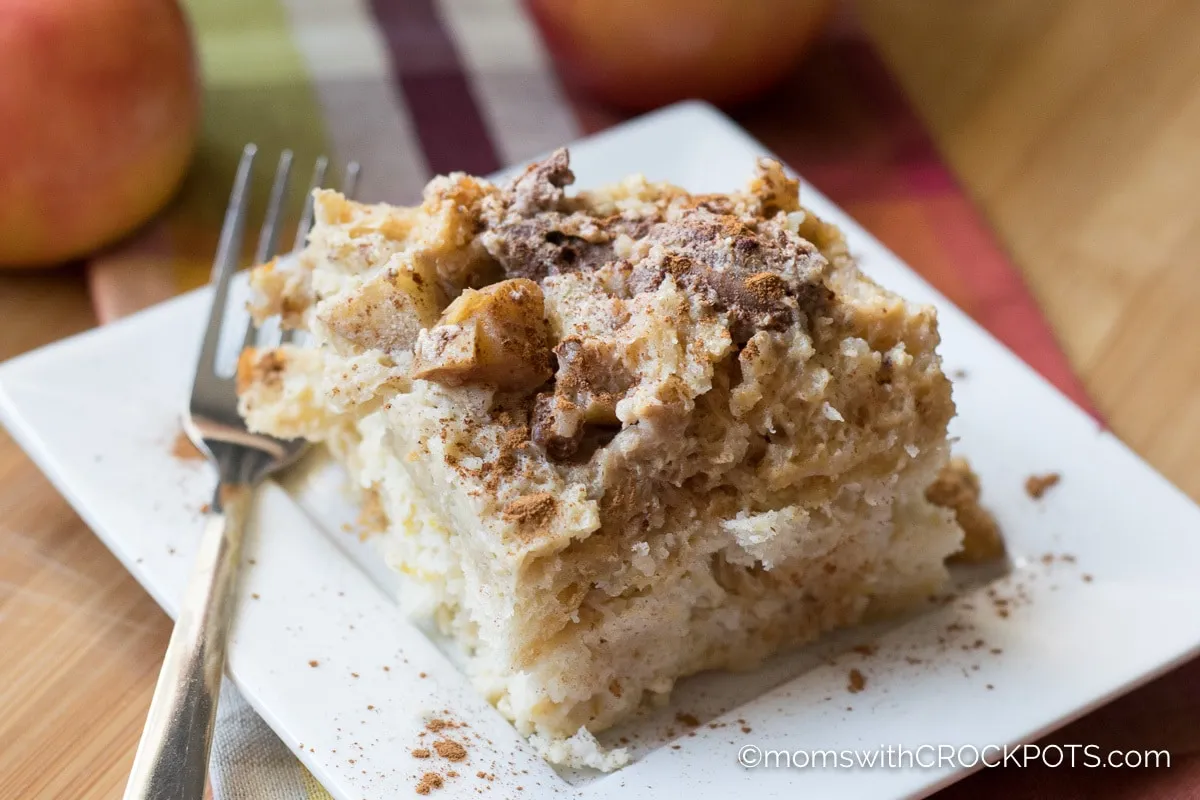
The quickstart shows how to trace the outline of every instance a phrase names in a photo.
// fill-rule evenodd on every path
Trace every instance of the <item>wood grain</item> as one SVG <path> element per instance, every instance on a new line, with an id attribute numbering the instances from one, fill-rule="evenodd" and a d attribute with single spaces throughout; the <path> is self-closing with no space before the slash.
<path id="1" fill-rule="evenodd" d="M 2 430 L 0 430 L 0 643 L 0 798 L 113 798 L 121 795 L 170 630 L 169 620 Z M 0 359 L 93 326 L 94 320 L 81 271 L 71 269 L 50 273 L 0 276 Z"/>
<path id="2" fill-rule="evenodd" d="M 1194 208 L 1200 158 L 1200 2 L 1168 2 L 1006 0 L 1002 2 L 860 0 L 863 20 L 930 126 L 940 148 L 996 229 L 1025 275 L 1101 412 L 1124 440 L 1194 498 L 1200 498 L 1200 220 Z"/>
<path id="3" fill-rule="evenodd" d="M 1200 498 L 1200 219 L 1194 210 L 1200 165 L 1200 2 L 1110 0 L 1015 0 L 971 4 L 955 0 L 859 0 L 861 15 L 930 126 L 941 148 L 1022 269 L 1097 403 L 1117 434 L 1193 497 Z M 0 794 L 0 798 L 119 797 L 170 629 L 166 618 L 9 439 L 0 432 Z M 0 359 L 95 324 L 79 271 L 0 276 Z M 1159 682 L 1102 712 L 1110 718 L 1151 715 L 1168 721 L 1178 696 Z M 1200 752 L 1193 725 L 1165 726 L 1168 744 L 1181 753 Z"/>

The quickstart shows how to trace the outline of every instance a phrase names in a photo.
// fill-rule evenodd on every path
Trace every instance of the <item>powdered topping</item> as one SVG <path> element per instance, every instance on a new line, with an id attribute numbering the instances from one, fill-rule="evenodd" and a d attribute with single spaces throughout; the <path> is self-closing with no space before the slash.
<path id="1" fill-rule="evenodd" d="M 426 772 L 419 780 L 415 787 L 416 794 L 427 795 L 433 790 L 442 788 L 444 784 L 444 780 L 440 774 L 431 772 Z"/>
<path id="2" fill-rule="evenodd" d="M 651 246 L 646 258 L 633 267 L 630 282 L 635 291 L 648 291 L 658 286 L 669 275 L 680 285 L 704 298 L 713 308 L 728 315 L 731 334 L 736 342 L 745 342 L 758 329 L 782 329 L 794 323 L 800 311 L 810 317 L 827 313 L 834 296 L 822 283 L 826 265 L 817 248 L 776 219 L 745 219 L 728 213 L 715 214 L 702 205 L 677 212 L 671 220 L 652 227 L 645 240 Z"/>
<path id="3" fill-rule="evenodd" d="M 385 533 L 388 526 L 388 520 L 379 491 L 375 487 L 364 491 L 363 501 L 356 523 L 358 538 L 363 541 L 372 536 Z"/>
<path id="4" fill-rule="evenodd" d="M 1025 483 L 1025 489 L 1027 494 L 1034 499 L 1041 499 L 1048 490 L 1060 483 L 1061 477 L 1059 473 L 1048 473 L 1039 475 L 1032 475 L 1028 477 Z"/>
<path id="5" fill-rule="evenodd" d="M 596 268 L 615 259 L 612 243 L 619 228 L 619 219 L 600 220 L 584 212 L 573 210 L 562 188 L 574 181 L 566 149 L 560 149 L 543 161 L 529 165 L 524 172 L 487 203 L 484 216 L 488 228 L 481 238 L 487 250 L 509 275 L 539 280 L 549 275 Z"/>
<path id="6" fill-rule="evenodd" d="M 616 405 L 629 389 L 632 383 L 616 353 L 612 344 L 596 340 L 583 340 L 577 337 L 568 337 L 558 344 L 554 350 L 558 363 L 553 393 L 540 393 L 535 404 L 532 427 L 533 440 L 544 448 L 552 458 L 563 460 L 575 454 L 585 433 L 584 426 L 620 426 L 616 411 Z"/>
<path id="7" fill-rule="evenodd" d="M 508 208 L 517 215 L 528 216 L 535 213 L 558 209 L 564 199 L 563 187 L 574 183 L 575 177 L 569 166 L 569 156 L 566 148 L 559 148 L 543 161 L 529 164 L 520 176 L 513 181 L 507 192 Z"/>
<path id="8" fill-rule="evenodd" d="M 613 232 L 585 214 L 562 215 L 551 211 L 539 216 L 497 226 L 484 236 L 490 252 L 508 275 L 538 280 L 547 276 L 582 270 L 595 269 L 616 259 L 612 244 Z"/>
<path id="9" fill-rule="evenodd" d="M 433 742 L 433 748 L 439 756 L 451 761 L 461 761 L 465 759 L 467 755 L 467 751 L 461 743 L 448 739 L 444 739 Z"/>
<path id="10" fill-rule="evenodd" d="M 501 517 L 506 521 L 514 523 L 523 531 L 527 533 L 544 530 L 556 511 L 557 502 L 553 496 L 547 493 L 540 493 L 532 495 L 524 496 L 510 502 L 501 510 Z"/>
<path id="11" fill-rule="evenodd" d="M 177 459 L 187 461 L 202 461 L 206 459 L 205 454 L 198 449 L 185 432 L 180 431 L 172 441 L 171 450 L 171 455 Z"/>

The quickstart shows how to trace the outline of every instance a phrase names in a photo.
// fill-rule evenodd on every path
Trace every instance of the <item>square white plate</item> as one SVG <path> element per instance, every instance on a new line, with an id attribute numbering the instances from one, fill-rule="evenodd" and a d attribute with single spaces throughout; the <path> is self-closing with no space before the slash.
<path id="1" fill-rule="evenodd" d="M 939 306 L 947 370 L 968 370 L 954 390 L 960 413 L 951 428 L 982 477 L 985 499 L 1004 528 L 1012 557 L 1012 571 L 904 622 L 846 634 L 745 675 L 701 676 L 683 683 L 673 704 L 611 735 L 633 737 L 634 764 L 611 775 L 558 774 L 495 711 L 478 697 L 444 655 L 394 604 L 373 550 L 340 528 L 356 514 L 339 491 L 336 470 L 319 469 L 291 486 L 264 488 L 248 540 L 241 601 L 230 653 L 230 673 L 246 697 L 331 792 L 342 799 L 410 797 L 416 778 L 433 765 L 410 757 L 427 711 L 449 709 L 481 736 L 438 797 L 512 796 L 520 784 L 523 796 L 638 797 L 686 788 L 691 797 L 912 797 L 927 794 L 969 771 L 947 765 L 924 769 L 745 769 L 737 763 L 738 748 L 856 750 L 891 745 L 999 745 L 1032 739 L 1198 652 L 1200 641 L 1200 509 L 935 291 L 825 198 L 805 186 L 805 204 L 842 227 L 866 271 L 909 298 Z M 189 385 L 208 297 L 202 290 L 0 366 L 0 418 L 94 530 L 168 612 L 175 613 L 213 477 L 205 465 L 173 458 L 170 452 Z M 638 171 L 700 192 L 742 186 L 763 147 L 708 106 L 684 103 L 579 142 L 571 150 L 579 186 L 593 186 Z M 1061 471 L 1063 482 L 1036 503 L 1022 489 L 1029 473 Z M 864 691 L 849 693 L 846 676 L 855 667 L 867 677 Z M 700 718 L 698 729 L 674 720 L 676 712 Z M 868 655 L 850 648 L 866 639 L 877 649 Z M 475 778 L 478 769 L 497 774 L 494 783 Z"/>

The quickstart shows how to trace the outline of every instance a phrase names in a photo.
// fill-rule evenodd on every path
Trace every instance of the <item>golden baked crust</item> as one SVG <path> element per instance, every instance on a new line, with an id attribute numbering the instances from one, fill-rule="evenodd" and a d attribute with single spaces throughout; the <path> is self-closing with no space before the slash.
<path id="1" fill-rule="evenodd" d="M 317 225 L 298 263 L 262 267 L 254 275 L 259 316 L 281 313 L 312 331 L 315 345 L 272 361 L 273 381 L 255 381 L 265 370 L 246 363 L 242 408 L 251 426 L 281 435 L 303 435 L 328 443 L 363 487 L 378 491 L 390 521 L 391 558 L 419 590 L 425 609 L 469 651 L 475 681 L 521 729 L 559 738 L 612 725 L 681 676 L 704 669 L 748 666 L 780 648 L 928 595 L 945 579 L 944 559 L 960 547 L 962 533 L 951 512 L 926 500 L 925 491 L 949 458 L 945 427 L 955 411 L 938 355 L 935 311 L 893 295 L 860 273 L 838 231 L 800 206 L 797 182 L 764 159 L 745 192 L 701 196 L 635 177 L 606 189 L 567 194 L 572 178 L 566 151 L 558 151 L 502 187 L 458 173 L 431 183 L 420 207 L 363 206 L 330 192 L 317 193 Z"/>
<path id="2" fill-rule="evenodd" d="M 953 510 L 956 520 L 965 533 L 961 550 L 952 556 L 953 561 L 965 563 L 980 563 L 1002 558 L 1005 554 L 1005 546 L 999 526 L 992 515 L 981 504 L 981 484 L 965 458 L 951 458 L 934 481 L 926 489 L 926 497 L 931 503 Z"/>

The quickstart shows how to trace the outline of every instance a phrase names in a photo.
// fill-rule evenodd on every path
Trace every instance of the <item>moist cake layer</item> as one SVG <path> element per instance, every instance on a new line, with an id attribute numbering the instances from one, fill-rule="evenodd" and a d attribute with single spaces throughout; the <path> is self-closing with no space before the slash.
<path id="1" fill-rule="evenodd" d="M 317 192 L 317 225 L 298 261 L 266 264 L 253 272 L 258 317 L 276 315 L 311 332 L 311 345 L 245 353 L 240 371 L 243 413 L 256 430 L 326 442 L 362 488 L 378 494 L 389 521 L 388 558 L 408 579 L 404 604 L 415 613 L 430 616 L 461 643 L 477 686 L 522 730 L 603 769 L 617 764 L 565 738 L 610 727 L 690 673 L 713 668 L 747 669 L 778 650 L 871 615 L 894 612 L 940 588 L 946 558 L 960 549 L 963 536 L 952 511 L 926 500 L 926 489 L 948 461 L 946 428 L 954 407 L 940 366 L 935 312 L 886 291 L 859 272 L 838 231 L 799 205 L 798 186 L 775 162 L 762 161 L 746 190 L 728 195 L 697 195 L 640 178 L 571 196 L 568 154 L 560 150 L 503 187 L 460 174 L 434 180 L 417 208 L 358 205 L 331 191 Z"/>

